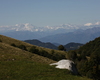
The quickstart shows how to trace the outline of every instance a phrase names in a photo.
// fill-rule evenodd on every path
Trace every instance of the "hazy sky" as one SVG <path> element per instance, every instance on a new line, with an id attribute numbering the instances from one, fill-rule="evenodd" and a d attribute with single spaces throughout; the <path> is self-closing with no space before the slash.
<path id="1" fill-rule="evenodd" d="M 71 24 L 81 24 L 90 23 L 88 22 L 94 23 L 98 21 L 100 21 L 100 0 L 0 0 L 0 26 L 5 25 L 13 25 L 23 23 L 30 23 L 36 26 L 42 27 L 43 26 L 53 26 L 57 25 L 70 23 Z"/>

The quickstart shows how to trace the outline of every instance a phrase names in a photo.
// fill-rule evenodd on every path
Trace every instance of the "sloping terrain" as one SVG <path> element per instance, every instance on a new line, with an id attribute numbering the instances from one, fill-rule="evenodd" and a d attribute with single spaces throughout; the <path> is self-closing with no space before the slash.
<path id="1" fill-rule="evenodd" d="M 92 41 L 90 41 L 82 46 L 78 49 L 73 51 L 69 51 L 70 59 L 71 59 L 75 62 L 77 63 L 77 68 L 80 74 L 86 76 L 95 80 L 100 80 L 100 37 L 97 38 Z"/>
<path id="2" fill-rule="evenodd" d="M 0 80 L 67 80 L 65 79 L 72 80 L 90 80 L 90 79 L 83 77 L 76 76 L 72 75 L 71 74 L 68 70 L 64 70 L 56 69 L 52 66 L 49 66 L 50 63 L 53 63 L 57 61 L 52 60 L 42 56 L 38 55 L 34 53 L 29 52 L 28 49 L 30 49 L 31 45 L 32 47 L 33 45 L 20 41 L 4 36 L 0 35 Z M 16 46 L 21 45 L 23 45 L 21 44 L 25 45 L 27 50 L 22 49 L 18 47 L 15 47 L 16 44 Z M 38 48 L 48 50 L 50 51 L 50 49 L 48 49 L 37 47 Z M 62 52 L 63 55 L 65 53 L 61 51 L 57 51 L 58 53 Z M 13 42 L 13 46 L 12 44 Z"/>
<path id="3" fill-rule="evenodd" d="M 38 53 L 42 54 L 43 50 L 44 51 L 51 55 L 53 54 L 58 55 L 64 55 L 67 59 L 68 56 L 66 52 L 62 51 L 55 50 L 41 47 L 30 44 L 25 42 L 21 41 L 8 37 L 1 35 L 0 34 L 0 39 L 2 42 L 3 43 L 7 44 L 11 46 L 11 45 L 19 47 L 23 45 L 23 47 L 24 45 L 28 52 L 32 47 L 35 47 L 39 52 Z M 36 50 L 35 53 L 36 55 Z M 46 57 L 46 56 L 45 55 L 45 57 Z"/>
<path id="4" fill-rule="evenodd" d="M 45 57 L 40 56 L 35 54 L 33 54 L 27 51 L 19 49 L 20 48 L 16 48 L 14 47 L 4 43 L 0 43 L 0 61 L 12 61 L 16 60 L 14 61 L 18 60 L 16 61 L 25 60 L 30 60 L 38 62 L 47 63 L 56 62 L 52 60 Z"/>

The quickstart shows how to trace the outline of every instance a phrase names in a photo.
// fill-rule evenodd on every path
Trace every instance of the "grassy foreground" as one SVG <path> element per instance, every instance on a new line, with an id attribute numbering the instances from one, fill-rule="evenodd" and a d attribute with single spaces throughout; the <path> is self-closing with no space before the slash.
<path id="1" fill-rule="evenodd" d="M 89 80 L 89 79 L 77 76 L 71 75 L 69 74 L 72 74 L 68 71 L 67 70 L 55 69 L 54 66 L 49 66 L 48 64 L 38 63 L 31 61 L 0 61 L 0 80 Z"/>
<path id="2" fill-rule="evenodd" d="M 45 57 L 32 53 L 31 52 L 23 50 L 19 48 L 11 46 L 12 42 L 13 43 L 18 46 L 21 45 L 25 45 L 27 49 L 28 50 L 34 45 L 32 45 L 27 43 L 14 39 L 4 36 L 0 35 L 0 41 L 1 39 L 0 46 L 0 80 L 90 80 L 90 79 L 83 77 L 73 75 L 67 70 L 62 70 L 54 68 L 54 66 L 51 66 L 48 64 L 52 63 L 57 62 L 53 60 L 46 57 Z M 42 50 L 42 49 L 46 51 L 48 51 L 48 53 L 52 53 L 50 52 L 53 50 L 45 48 L 36 46 L 37 49 Z M 62 54 L 66 55 L 67 58 L 67 53 L 63 51 L 54 50 L 55 53 L 58 54 Z"/>

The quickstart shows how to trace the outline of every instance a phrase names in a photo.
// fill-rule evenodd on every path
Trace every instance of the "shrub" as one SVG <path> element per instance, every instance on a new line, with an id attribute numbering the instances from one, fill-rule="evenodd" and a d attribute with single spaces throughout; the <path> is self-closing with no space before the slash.
<path id="1" fill-rule="evenodd" d="M 0 40 L 1 43 L 3 41 L 1 40 Z"/>
<path id="2" fill-rule="evenodd" d="M 18 47 L 13 43 L 12 42 L 11 46 L 16 47 Z"/>
<path id="3" fill-rule="evenodd" d="M 49 53 L 47 51 L 43 50 L 39 52 L 42 53 L 39 55 L 50 58 Z"/>
<path id="4" fill-rule="evenodd" d="M 65 55 L 58 53 L 60 54 L 53 54 L 52 57 L 53 60 L 58 61 L 62 59 L 66 59 Z"/>
<path id="5" fill-rule="evenodd" d="M 39 54 L 39 50 L 35 48 L 37 47 L 33 46 L 32 46 L 29 51 L 30 52 L 37 54 Z"/>
<path id="6" fill-rule="evenodd" d="M 52 49 L 51 52 L 52 55 L 56 52 Z"/>
<path id="7" fill-rule="evenodd" d="M 26 46 L 25 45 L 21 45 L 17 47 L 21 49 L 23 50 L 26 50 L 27 52 Z"/>

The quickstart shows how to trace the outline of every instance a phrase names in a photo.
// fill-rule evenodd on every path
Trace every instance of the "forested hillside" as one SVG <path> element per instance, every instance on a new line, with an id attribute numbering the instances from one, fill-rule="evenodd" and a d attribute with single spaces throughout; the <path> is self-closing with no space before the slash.
<path id="1" fill-rule="evenodd" d="M 100 78 L 99 74 L 100 76 L 100 37 L 99 37 L 94 40 L 87 43 L 78 49 L 73 51 L 69 51 L 69 55 L 70 59 L 71 59 L 76 62 L 78 70 L 80 74 L 81 75 L 86 76 L 95 80 L 99 80 Z"/>

